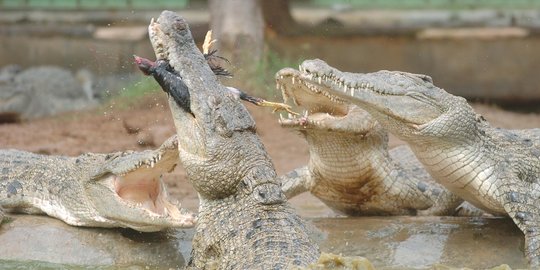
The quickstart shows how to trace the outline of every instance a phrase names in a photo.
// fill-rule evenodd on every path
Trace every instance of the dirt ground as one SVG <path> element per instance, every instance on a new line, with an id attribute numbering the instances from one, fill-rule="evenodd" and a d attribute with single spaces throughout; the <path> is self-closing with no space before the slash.
<path id="1" fill-rule="evenodd" d="M 0 148 L 15 148 L 44 154 L 65 155 L 78 155 L 85 152 L 109 152 L 125 150 L 140 150 L 155 148 L 174 133 L 173 123 L 163 93 L 144 98 L 140 102 L 125 109 L 112 103 L 91 111 L 70 113 L 21 123 L 0 125 Z M 247 106 L 257 123 L 257 130 L 274 162 L 278 174 L 282 174 L 308 163 L 308 151 L 306 143 L 300 136 L 280 127 L 277 122 L 277 117 L 268 108 L 258 108 L 249 104 Z M 475 109 L 495 126 L 518 129 L 540 127 L 540 115 L 511 112 L 493 106 L 474 104 Z M 173 172 L 164 177 L 172 196 L 177 198 L 188 209 L 196 212 L 198 205 L 197 196 L 186 177 L 183 169 L 179 166 Z M 291 200 L 293 204 L 303 216 L 332 216 L 335 214 L 310 194 L 303 194 Z M 391 147 L 403 143 L 391 137 Z"/>

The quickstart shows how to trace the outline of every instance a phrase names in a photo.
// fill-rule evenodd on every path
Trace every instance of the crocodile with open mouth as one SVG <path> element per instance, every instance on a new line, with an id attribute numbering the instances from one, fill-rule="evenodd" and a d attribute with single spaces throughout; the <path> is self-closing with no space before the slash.
<path id="1" fill-rule="evenodd" d="M 248 112 L 231 91 L 221 84 L 194 43 L 189 27 L 185 20 L 173 12 L 163 11 L 156 21 L 152 20 L 149 26 L 150 39 L 159 63 L 165 61 L 173 69 L 162 77 L 155 76 L 165 92 L 169 93 L 169 103 L 178 137 L 180 161 L 199 196 L 200 202 L 198 221 L 194 238 L 190 266 L 203 269 L 214 267 L 221 269 L 285 269 L 297 266 L 305 266 L 316 261 L 320 254 L 317 246 L 309 237 L 306 225 L 287 202 L 280 185 L 270 158 L 256 133 L 255 124 Z"/>
<path id="2" fill-rule="evenodd" d="M 347 215 L 451 215 L 458 214 L 477 215 L 481 212 L 466 204 L 458 206 L 464 201 L 434 181 L 415 157 L 409 147 L 403 145 L 388 151 L 388 133 L 368 113 L 355 105 L 334 99 L 316 86 L 301 78 L 301 72 L 291 68 L 284 68 L 275 74 L 277 86 L 281 90 L 285 102 L 290 98 L 296 105 L 305 109 L 304 115 L 299 117 L 293 116 L 279 119 L 281 126 L 299 132 L 308 142 L 310 157 L 308 165 L 297 169 L 281 177 L 284 191 L 288 198 L 308 190 L 332 209 Z"/>
<path id="3" fill-rule="evenodd" d="M 342 72 L 328 65 L 322 60 L 305 61 L 300 67 L 301 78 L 315 85 L 327 95 L 346 103 L 352 103 L 366 110 L 386 129 L 406 142 L 433 178 L 457 195 L 488 213 L 510 216 L 525 235 L 525 254 L 532 268 L 540 268 L 540 129 L 510 130 L 492 127 L 483 117 L 477 114 L 464 98 L 452 95 L 434 85 L 432 79 L 426 75 L 384 70 L 372 73 L 354 73 Z"/>
<path id="4" fill-rule="evenodd" d="M 160 178 L 162 174 L 173 170 L 178 161 L 177 137 L 173 136 L 166 141 L 156 150 L 118 152 L 106 154 L 87 153 L 76 157 L 41 155 L 19 150 L 0 150 L 0 207 L 15 212 L 34 214 L 46 214 L 64 221 L 69 225 L 92 227 L 124 227 L 146 232 L 158 231 L 171 227 L 193 227 L 196 221 L 195 216 L 186 210 L 180 208 L 170 200 L 165 185 Z"/>

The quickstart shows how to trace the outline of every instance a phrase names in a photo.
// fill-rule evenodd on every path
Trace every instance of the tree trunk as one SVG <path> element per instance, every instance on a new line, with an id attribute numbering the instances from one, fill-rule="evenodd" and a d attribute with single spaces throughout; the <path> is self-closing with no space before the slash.
<path id="1" fill-rule="evenodd" d="M 209 0 L 209 6 L 211 17 L 210 25 L 213 32 L 213 36 L 217 41 L 216 49 L 219 50 L 218 54 L 230 60 L 233 65 L 251 70 L 261 59 L 264 46 L 264 25 L 261 8 L 259 0 Z"/>
<path id="2" fill-rule="evenodd" d="M 289 0 L 269 0 L 265 1 L 262 1 L 262 10 L 266 26 L 281 35 L 297 34 L 301 31 L 300 26 L 294 19 L 291 14 L 290 9 Z"/>

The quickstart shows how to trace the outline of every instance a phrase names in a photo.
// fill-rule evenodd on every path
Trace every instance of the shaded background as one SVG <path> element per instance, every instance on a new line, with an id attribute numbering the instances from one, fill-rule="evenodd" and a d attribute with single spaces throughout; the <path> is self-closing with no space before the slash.
<path id="1" fill-rule="evenodd" d="M 360 0 L 338 1 L 322 0 L 234 1 L 163 0 L 157 1 L 127 0 L 2 0 L 0 7 L 0 66 L 15 64 L 25 67 L 40 65 L 57 65 L 76 70 L 82 68 L 88 69 L 99 77 L 115 74 L 125 75 L 135 72 L 132 62 L 133 53 L 148 57 L 153 55 L 146 33 L 146 27 L 151 17 L 157 17 L 162 9 L 176 10 L 190 22 L 196 39 L 201 42 L 213 17 L 212 27 L 220 40 L 225 42 L 222 52 L 230 58 L 229 50 L 238 50 L 237 54 L 246 54 L 255 50 L 255 54 L 232 59 L 239 77 L 248 72 L 252 76 L 264 76 L 270 78 L 280 64 L 297 64 L 301 59 L 320 58 L 340 69 L 358 72 L 367 72 L 381 69 L 398 70 L 428 74 L 434 78 L 436 84 L 450 92 L 476 100 L 488 100 L 506 104 L 536 104 L 540 99 L 536 75 L 540 66 L 539 38 L 540 16 L 538 0 L 491 1 L 483 0 L 384 0 L 372 1 Z M 257 93 L 273 96 L 271 89 L 265 89 L 271 80 L 262 80 L 257 84 L 248 85 Z M 107 91 L 117 92 L 118 85 L 111 85 L 96 79 L 96 91 L 102 94 Z M 258 26 L 257 16 L 263 16 L 266 23 Z M 242 42 L 242 30 L 248 38 Z M 250 35 L 258 35 L 252 41 Z"/>

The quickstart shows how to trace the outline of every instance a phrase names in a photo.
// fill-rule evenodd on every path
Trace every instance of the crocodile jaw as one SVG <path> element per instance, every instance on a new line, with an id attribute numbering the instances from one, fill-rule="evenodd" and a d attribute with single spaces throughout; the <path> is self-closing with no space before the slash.
<path id="1" fill-rule="evenodd" d="M 305 109 L 303 114 L 298 117 L 290 114 L 287 119 L 281 116 L 279 122 L 282 127 L 294 129 L 304 133 L 339 132 L 364 136 L 380 128 L 368 113 L 349 103 L 339 98 L 328 93 L 326 87 L 320 87 L 307 81 L 302 78 L 302 73 L 291 68 L 284 68 L 276 73 L 275 77 L 276 83 L 276 88 L 281 90 L 284 102 L 290 99 L 295 105 Z"/>
<path id="2" fill-rule="evenodd" d="M 141 231 L 159 231 L 171 227 L 194 227 L 196 220 L 195 215 L 181 208 L 179 202 L 171 200 L 166 189 L 166 185 L 162 180 L 162 174 L 170 172 L 174 169 L 178 161 L 177 136 L 172 136 L 156 150 L 148 150 L 141 152 L 124 152 L 112 154 L 98 170 L 87 184 L 85 189 L 88 194 L 101 218 L 106 220 L 114 226 L 126 227 Z"/>
<path id="3" fill-rule="evenodd" d="M 331 95 L 357 105 L 368 111 L 377 118 L 384 118 L 406 124 L 412 131 L 421 129 L 426 125 L 435 120 L 449 110 L 446 98 L 449 96 L 443 91 L 435 87 L 428 76 L 403 72 L 381 71 L 363 74 L 342 72 L 328 65 L 321 60 L 305 60 L 300 66 L 301 78 L 311 83 Z"/>

